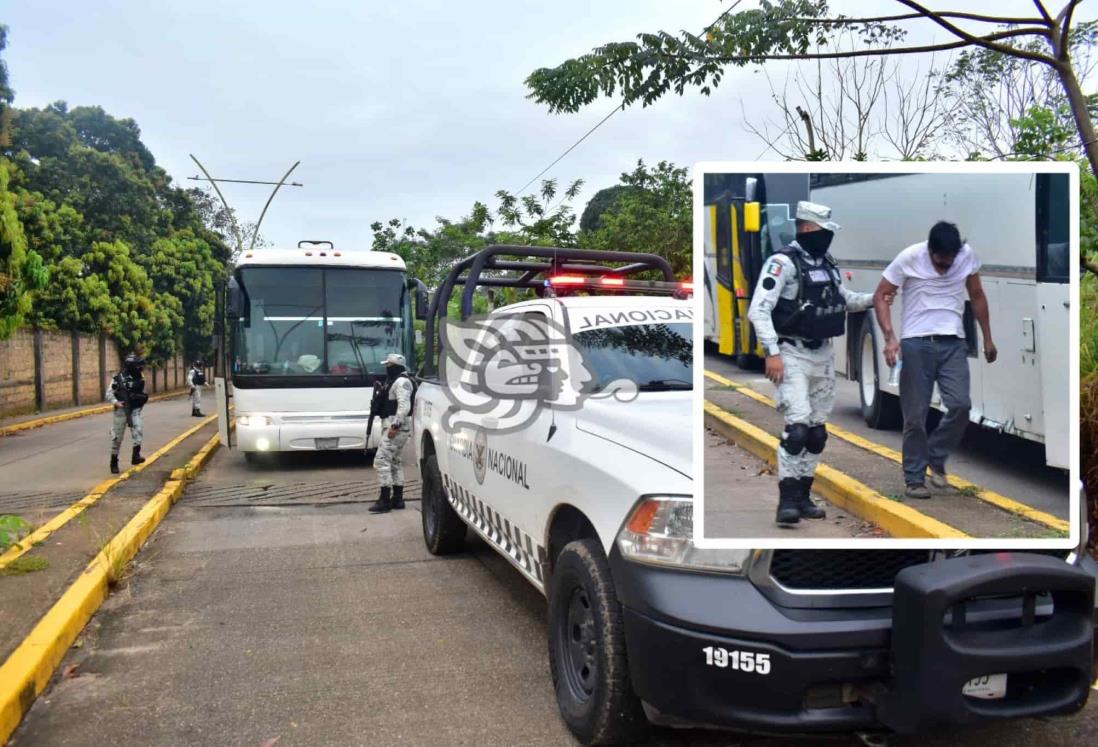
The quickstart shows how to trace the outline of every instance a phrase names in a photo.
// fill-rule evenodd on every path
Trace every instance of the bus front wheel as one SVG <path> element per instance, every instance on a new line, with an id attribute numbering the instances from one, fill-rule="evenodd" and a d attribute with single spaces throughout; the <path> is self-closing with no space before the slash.
<path id="1" fill-rule="evenodd" d="M 866 315 L 860 328 L 857 365 L 860 402 L 863 416 L 867 425 L 875 429 L 889 429 L 898 427 L 901 422 L 899 402 L 897 397 L 881 390 L 877 343 L 870 316 Z"/>

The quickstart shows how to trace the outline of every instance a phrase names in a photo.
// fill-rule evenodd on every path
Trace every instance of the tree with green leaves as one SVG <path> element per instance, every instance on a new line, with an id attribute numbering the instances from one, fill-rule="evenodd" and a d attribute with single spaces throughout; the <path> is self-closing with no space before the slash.
<path id="1" fill-rule="evenodd" d="M 529 245 L 572 247 L 576 245 L 576 236 L 574 231 L 575 215 L 570 203 L 578 194 L 583 185 L 583 179 L 575 180 L 565 188 L 558 199 L 558 187 L 555 179 L 544 179 L 541 183 L 538 195 L 515 196 L 504 190 L 497 191 L 496 196 L 499 201 L 498 216 L 506 230 L 500 233 L 499 243 L 511 243 Z"/>
<path id="2" fill-rule="evenodd" d="M 693 88 L 707 95 L 719 85 L 728 68 L 760 64 L 773 60 L 813 60 L 934 53 L 949 50 L 991 50 L 1014 59 L 1028 59 L 1050 68 L 1064 92 L 1075 128 L 1092 170 L 1098 175 L 1098 134 L 1072 56 L 1071 37 L 1080 0 L 1070 0 L 1054 15 L 1042 0 L 1035 0 L 1035 15 L 1021 17 L 931 9 L 915 0 L 893 0 L 907 11 L 887 15 L 856 17 L 831 14 L 827 0 L 762 0 L 758 9 L 733 12 L 735 4 L 702 34 L 657 32 L 641 34 L 636 41 L 609 43 L 554 67 L 537 69 L 525 80 L 532 98 L 555 112 L 573 112 L 603 96 L 622 95 L 622 105 L 651 104 L 671 91 L 680 95 Z M 904 24 L 915 21 L 947 30 L 951 40 L 925 44 L 906 44 Z M 837 49 L 827 45 L 834 28 L 848 28 L 861 37 L 864 49 Z M 1036 41 L 1036 50 L 1027 46 Z"/>
<path id="3" fill-rule="evenodd" d="M 599 215 L 599 226 L 593 230 L 581 231 L 577 241 L 583 248 L 656 253 L 668 259 L 677 276 L 689 276 L 692 271 L 692 188 L 686 170 L 663 160 L 650 169 L 639 159 L 634 171 L 621 174 L 621 191 L 613 204 Z"/>
<path id="4" fill-rule="evenodd" d="M 49 274 L 39 254 L 27 246 L 27 241 L 16 207 L 16 195 L 10 188 L 11 163 L 0 158 L 0 339 L 8 337 L 22 322 L 31 309 L 31 293 L 47 285 Z"/>

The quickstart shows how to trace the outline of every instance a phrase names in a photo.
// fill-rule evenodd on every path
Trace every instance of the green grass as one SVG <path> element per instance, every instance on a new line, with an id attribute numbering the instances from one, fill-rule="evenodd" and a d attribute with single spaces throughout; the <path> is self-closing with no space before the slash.
<path id="1" fill-rule="evenodd" d="M 13 515 L 0 515 L 0 552 L 6 551 L 9 547 L 31 531 L 31 526 L 26 520 L 19 516 Z"/>
<path id="2" fill-rule="evenodd" d="M 0 571 L 0 575 L 11 576 L 21 575 L 45 569 L 49 567 L 49 561 L 44 558 L 23 556 L 13 560 L 4 568 Z"/>
<path id="3" fill-rule="evenodd" d="M 979 497 L 983 490 L 978 486 L 974 485 L 970 485 L 959 488 L 955 488 L 960 495 L 970 497 Z"/>

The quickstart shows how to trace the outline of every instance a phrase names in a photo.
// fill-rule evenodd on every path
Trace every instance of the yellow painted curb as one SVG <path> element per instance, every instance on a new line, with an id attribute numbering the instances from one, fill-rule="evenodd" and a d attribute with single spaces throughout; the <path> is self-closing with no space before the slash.
<path id="1" fill-rule="evenodd" d="M 903 504 L 890 500 L 873 489 L 826 464 L 819 464 L 815 477 L 814 488 L 835 505 L 878 526 L 893 537 L 910 538 L 967 538 L 968 534 Z M 778 440 L 758 427 L 729 413 L 713 403 L 705 401 L 706 424 L 727 438 L 773 466 L 777 461 Z"/>
<path id="2" fill-rule="evenodd" d="M 0 570 L 47 538 L 85 510 L 99 501 L 110 489 L 150 466 L 180 443 L 216 419 L 217 415 L 211 415 L 173 439 L 148 457 L 144 463 L 131 467 L 121 474 L 103 481 L 84 497 L 67 508 L 27 536 L 11 545 L 0 557 Z"/>
<path id="3" fill-rule="evenodd" d="M 952 475 L 947 475 L 948 483 L 959 490 L 974 491 L 974 496 L 1011 513 L 1066 533 L 1070 533 L 1070 523 L 1066 520 L 1062 519 L 980 486 L 965 479 Z M 828 428 L 829 433 L 847 442 L 902 465 L 902 455 L 893 449 L 871 441 L 851 432 L 829 423 Z M 713 372 L 706 370 L 705 376 L 715 382 L 735 389 L 739 393 L 770 407 L 776 406 L 774 401 L 746 386 Z"/>
<path id="4" fill-rule="evenodd" d="M 170 479 L 96 556 L 77 579 L 42 618 L 31 632 L 0 667 L 0 743 L 5 742 L 15 730 L 35 699 L 46 687 L 52 674 L 73 642 L 109 593 L 111 583 L 119 578 L 124 567 L 145 542 L 182 493 L 186 480 Z M 205 444 L 206 458 L 220 445 L 216 434 Z"/>
<path id="5" fill-rule="evenodd" d="M 56 423 L 112 411 L 114 404 L 104 404 L 70 412 L 48 416 L 18 423 L 8 426 L 0 427 L 0 437 L 8 436 L 21 431 L 29 430 Z M 149 398 L 150 402 L 183 396 L 188 392 L 187 388 L 171 392 L 154 395 Z"/>

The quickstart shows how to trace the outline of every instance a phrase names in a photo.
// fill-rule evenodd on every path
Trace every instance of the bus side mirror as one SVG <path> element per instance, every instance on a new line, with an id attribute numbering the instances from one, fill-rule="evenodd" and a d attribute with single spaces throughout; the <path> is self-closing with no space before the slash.
<path id="1" fill-rule="evenodd" d="M 226 312 L 229 319 L 235 321 L 244 315 L 244 303 L 243 292 L 235 277 L 230 277 L 227 289 Z"/>
<path id="2" fill-rule="evenodd" d="M 758 180 L 756 177 L 747 177 L 745 180 L 745 202 L 755 202 L 757 194 Z"/>
<path id="3" fill-rule="evenodd" d="M 415 299 L 415 318 L 418 320 L 426 320 L 428 316 L 429 304 L 429 297 L 427 289 L 424 283 L 417 279 L 410 279 L 407 284 L 414 289 Z"/>
<path id="4" fill-rule="evenodd" d="M 744 231 L 750 233 L 757 233 L 761 231 L 761 204 L 758 202 L 746 202 L 744 205 Z"/>

